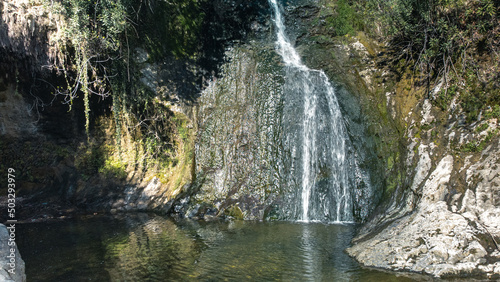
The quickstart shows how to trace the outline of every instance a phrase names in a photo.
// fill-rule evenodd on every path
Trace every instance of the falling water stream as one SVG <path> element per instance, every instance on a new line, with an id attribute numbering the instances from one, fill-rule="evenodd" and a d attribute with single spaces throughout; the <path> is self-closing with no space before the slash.
<path id="1" fill-rule="evenodd" d="M 289 125 L 285 133 L 293 156 L 292 166 L 297 169 L 292 172 L 300 185 L 300 192 L 295 203 L 299 207 L 294 218 L 304 222 L 314 221 L 331 222 L 353 222 L 353 205 L 350 190 L 350 182 L 349 170 L 353 169 L 347 157 L 348 145 L 348 137 L 334 89 L 323 71 L 310 69 L 302 63 L 299 55 L 292 45 L 285 32 L 284 20 L 277 0 L 268 0 L 274 11 L 274 20 L 277 32 L 276 47 L 286 66 L 286 75 L 284 89 L 284 95 L 286 102 L 284 114 L 284 119 Z"/>

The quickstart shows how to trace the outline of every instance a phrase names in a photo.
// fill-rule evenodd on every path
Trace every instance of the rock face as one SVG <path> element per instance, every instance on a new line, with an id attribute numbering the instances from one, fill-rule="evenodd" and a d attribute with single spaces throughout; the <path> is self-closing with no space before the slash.
<path id="1" fill-rule="evenodd" d="M 283 172 L 277 156 L 282 153 L 279 123 L 282 102 L 278 97 L 283 78 L 281 60 L 268 39 L 273 33 L 266 1 L 206 1 L 207 20 L 202 33 L 203 55 L 199 62 L 174 61 L 170 58 L 153 63 L 142 48 L 131 48 L 142 84 L 172 106 L 181 105 L 179 100 L 188 99 L 199 106 L 192 112 L 171 107 L 173 112 L 181 111 L 191 118 L 198 132 L 194 154 L 193 184 L 182 187 L 182 191 L 164 191 L 158 177 L 153 177 L 140 187 L 129 185 L 94 186 L 95 192 L 84 185 L 78 186 L 78 175 L 70 156 L 73 151 L 56 150 L 49 146 L 39 154 L 33 149 L 43 133 L 64 143 L 80 133 L 76 124 L 84 124 L 73 114 L 63 116 L 52 106 L 42 113 L 39 124 L 33 123 L 38 119 L 28 108 L 34 98 L 20 86 L 18 97 L 17 74 L 13 62 L 28 58 L 27 62 L 39 62 L 24 68 L 19 75 L 23 82 L 32 81 L 26 77 L 31 70 L 58 63 L 58 41 L 65 23 L 45 5 L 34 5 L 40 1 L 13 0 L 0 2 L 0 50 L 2 54 L 0 84 L 0 135 L 14 139 L 32 137 L 37 141 L 25 142 L 20 146 L 0 142 L 0 147 L 11 159 L 2 159 L 2 165 L 24 159 L 38 169 L 31 174 L 19 175 L 28 180 L 20 187 L 60 187 L 53 192 L 65 200 L 71 200 L 75 193 L 81 195 L 81 203 L 87 208 L 92 197 L 103 200 L 95 206 L 113 211 L 154 210 L 164 212 L 173 211 L 194 218 L 207 218 L 224 215 L 243 219 L 282 218 L 275 208 L 283 201 L 282 183 L 276 181 Z M 397 80 L 386 67 L 376 64 L 377 57 L 384 57 L 382 48 L 362 35 L 342 41 L 332 39 L 329 31 L 322 27 L 324 7 L 316 1 L 304 1 L 309 5 L 304 7 L 287 6 L 287 21 L 298 50 L 309 67 L 323 70 L 333 80 L 345 86 L 337 92 L 356 149 L 367 154 L 361 157 L 361 166 L 372 172 L 371 182 L 378 187 L 385 187 L 384 201 L 372 218 L 360 231 L 348 253 L 364 265 L 396 270 L 421 272 L 440 277 L 459 275 L 482 275 L 494 279 L 500 278 L 500 149 L 497 118 L 480 118 L 478 122 L 468 125 L 455 97 L 448 110 L 440 110 L 420 92 L 416 94 L 407 90 L 413 86 Z M 0 277 L 7 281 L 24 281 L 24 264 L 17 253 L 16 276 L 11 278 L 3 262 Z M 2 254 L 7 251 L 8 233 L 2 224 L 0 231 Z M 205 92 L 199 97 L 197 80 L 207 79 Z M 59 135 L 46 133 L 49 127 L 59 127 Z M 441 82 L 431 93 L 437 95 L 445 83 Z M 15 156 L 13 147 L 27 148 Z M 174 204 L 171 192 L 180 193 Z M 45 175 L 39 182 L 36 175 Z"/>
<path id="2" fill-rule="evenodd" d="M 47 5 L 40 1 L 15 0 L 11 1 L 3 1 L 0 4 L 0 47 L 9 52 L 15 53 L 17 57 L 13 60 L 19 60 L 19 58 L 29 58 L 33 62 L 32 67 L 33 70 L 39 70 L 42 66 L 46 67 L 57 62 L 58 58 L 60 40 L 64 31 L 66 21 L 60 14 L 54 11 Z"/>
<path id="3" fill-rule="evenodd" d="M 38 129 L 34 125 L 35 113 L 30 109 L 30 105 L 26 103 L 21 95 L 10 95 L 10 93 L 16 93 L 15 86 L 2 84 L 4 79 L 0 78 L 0 135 L 8 135 L 17 137 L 25 135 L 34 135 Z"/>
<path id="4" fill-rule="evenodd" d="M 491 277 L 500 274 L 500 254 L 494 238 L 499 236 L 498 229 L 499 216 L 498 209 L 482 205 L 478 206 L 472 190 L 468 189 L 462 201 L 458 201 L 451 206 L 444 200 L 449 193 L 448 189 L 453 168 L 454 158 L 450 155 L 446 155 L 439 163 L 425 182 L 421 191 L 422 197 L 414 212 L 392 221 L 383 230 L 366 240 L 362 236 L 356 240 L 356 244 L 347 252 L 365 265 L 378 267 L 427 273 L 438 277 L 456 275 L 485 273 Z M 456 204 L 461 206 L 461 210 L 457 210 Z M 478 213 L 478 208 L 482 213 Z"/>
<path id="5" fill-rule="evenodd" d="M 25 268 L 25 264 L 16 246 L 9 246 L 9 233 L 5 225 L 1 224 L 0 225 L 0 280 L 7 282 L 22 282 L 26 281 Z M 8 257 L 13 255 L 11 254 L 15 254 L 15 261 L 11 266 L 12 260 Z M 11 253 L 11 249 L 15 249 L 15 253 Z"/>
<path id="6" fill-rule="evenodd" d="M 433 109 L 429 101 L 425 100 L 417 114 L 410 114 L 411 124 L 416 125 L 407 131 L 409 137 L 407 161 L 408 166 L 407 177 L 413 180 L 402 193 L 402 198 L 393 197 L 391 205 L 382 213 L 378 215 L 361 230 L 360 234 L 354 241 L 354 246 L 348 249 L 348 253 L 364 265 L 399 270 L 421 272 L 439 277 L 478 275 L 494 279 L 500 278 L 500 249 L 498 244 L 500 236 L 500 187 L 500 171 L 497 164 L 500 159 L 498 139 L 486 140 L 486 136 L 493 136 L 496 132 L 496 120 L 486 120 L 473 125 L 455 128 L 456 118 L 459 114 L 448 116 L 448 126 L 443 128 L 418 129 L 418 124 L 424 125 L 436 120 L 443 120 L 440 112 Z M 477 152 L 471 152 L 465 148 L 472 142 L 486 142 L 490 142 L 484 150 Z M 482 133 L 479 128 L 485 129 L 484 124 L 489 124 Z"/>
<path id="7" fill-rule="evenodd" d="M 264 219 L 266 211 L 279 194 L 279 181 L 276 177 L 279 169 L 280 124 L 280 90 L 281 69 L 265 61 L 275 62 L 279 59 L 270 46 L 246 46 L 247 50 L 237 47 L 227 53 L 229 63 L 224 65 L 221 77 L 210 82 L 200 98 L 197 119 L 199 130 L 197 144 L 195 149 L 197 178 L 196 191 L 188 200 L 189 204 L 185 214 L 189 216 L 203 216 L 206 212 L 211 213 L 215 209 L 218 215 L 225 215 L 248 219 Z"/>

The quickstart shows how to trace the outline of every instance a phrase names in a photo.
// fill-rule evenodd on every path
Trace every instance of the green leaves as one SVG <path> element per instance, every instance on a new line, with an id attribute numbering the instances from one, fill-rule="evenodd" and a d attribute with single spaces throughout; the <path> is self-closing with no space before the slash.
<path id="1" fill-rule="evenodd" d="M 205 16 L 201 8 L 202 1 L 194 0 L 178 0 L 174 2 L 164 1 L 156 2 L 154 11 L 148 10 L 143 10 L 141 15 L 144 19 L 142 23 L 141 37 L 145 38 L 147 42 L 147 48 L 153 59 L 157 59 L 162 58 L 168 55 L 173 55 L 179 58 L 192 58 L 196 55 L 199 48 L 199 37 L 202 23 Z"/>
<path id="2" fill-rule="evenodd" d="M 334 28 L 335 34 L 337 36 L 342 36 L 347 34 L 354 35 L 355 29 L 354 30 L 355 20 L 356 14 L 353 8 L 344 0 L 339 0 L 337 4 L 336 15 L 331 17 L 327 18 L 327 21 L 330 26 Z"/>
<path id="3" fill-rule="evenodd" d="M 118 1 L 106 0 L 68 0 L 63 2 L 66 9 L 66 13 L 69 23 L 67 31 L 67 36 L 71 41 L 74 47 L 77 51 L 89 53 L 89 58 L 94 53 L 108 52 L 115 51 L 119 48 L 120 34 L 124 32 L 127 26 L 127 13 L 125 0 Z"/>
<path id="4" fill-rule="evenodd" d="M 478 60 L 485 61 L 487 55 L 489 60 L 498 60 L 498 36 L 499 22 L 498 7 L 493 0 L 475 0 L 469 1 L 435 0 L 431 1 L 415 0 L 394 0 L 391 5 L 392 11 L 389 15 L 391 24 L 393 27 L 393 46 L 407 46 L 402 54 L 415 71 L 426 76 L 428 88 L 431 80 L 442 79 L 448 84 L 460 83 L 462 108 L 467 112 L 469 121 L 474 120 L 483 109 L 491 102 L 495 103 L 488 82 L 492 76 L 487 81 L 485 73 L 479 79 Z M 455 90 L 440 93 L 435 102 L 443 109 L 447 109 L 453 97 Z M 489 70 L 484 73 L 492 72 Z"/>
<path id="5" fill-rule="evenodd" d="M 70 106 L 78 94 L 83 94 L 84 110 L 86 119 L 85 128 L 88 133 L 90 125 L 90 95 L 99 95 L 103 97 L 111 96 L 112 82 L 112 77 L 127 69 L 127 81 L 131 83 L 130 66 L 130 50 L 136 47 L 146 48 L 152 60 L 159 60 L 172 55 L 178 58 L 195 58 L 199 50 L 200 45 L 199 34 L 204 15 L 201 9 L 202 0 L 179 0 L 173 1 L 151 0 L 145 1 L 123 0 L 63 0 L 58 11 L 66 17 L 67 23 L 64 34 L 64 49 L 69 50 L 62 55 L 67 59 L 62 63 L 67 84 L 67 90 L 56 92 L 65 96 L 66 101 Z M 126 66 L 118 67 L 117 58 L 124 58 Z M 151 97 L 145 95 L 139 99 L 146 104 Z"/>

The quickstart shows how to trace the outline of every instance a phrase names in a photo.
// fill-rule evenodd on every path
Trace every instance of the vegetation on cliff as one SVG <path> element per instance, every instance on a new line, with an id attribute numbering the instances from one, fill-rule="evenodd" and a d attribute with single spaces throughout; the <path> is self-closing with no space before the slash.
<path id="1" fill-rule="evenodd" d="M 366 25 L 373 25 L 386 26 L 382 32 L 390 36 L 391 40 L 390 45 L 393 50 L 393 62 L 403 72 L 407 69 L 412 71 L 416 85 L 426 85 L 426 98 L 430 98 L 434 104 L 445 110 L 449 109 L 451 103 L 454 98 L 458 98 L 469 122 L 477 120 L 482 112 L 489 112 L 493 106 L 500 104 L 499 69 L 500 53 L 500 6 L 498 2 L 490 0 L 460 1 L 450 1 L 442 0 L 430 1 L 408 0 L 380 1 L 370 1 L 358 2 L 353 5 L 366 20 Z M 439 92 L 432 94 L 432 89 L 438 85 L 442 85 Z"/>
<path id="2" fill-rule="evenodd" d="M 47 134 L 48 139 L 40 144 L 45 146 L 34 146 L 30 135 L 24 135 L 21 146 L 11 146 L 3 142 L 0 146 L 2 158 L 13 161 L 2 165 L 14 165 L 22 171 L 20 179 L 24 183 L 23 187 L 46 187 L 50 190 L 57 190 L 57 179 L 67 179 L 60 170 L 53 171 L 49 168 L 58 164 L 68 165 L 76 169 L 78 176 L 77 190 L 97 179 L 104 183 L 111 179 L 120 183 L 126 179 L 129 183 L 146 182 L 157 176 L 170 189 L 177 190 L 190 180 L 193 155 L 194 127 L 188 116 L 189 112 L 180 110 L 178 97 L 183 90 L 188 99 L 196 95 L 195 79 L 190 68 L 198 58 L 201 45 L 200 33 L 205 14 L 202 8 L 204 0 L 158 1 L 154 0 L 146 1 L 70 0 L 54 1 L 40 0 L 32 1 L 16 0 L 3 3 L 0 7 L 3 11 L 0 24 L 8 28 L 10 38 L 1 38 L 4 58 L 27 58 L 34 69 L 33 73 L 24 72 L 24 62 L 16 63 L 15 68 L 2 63 L 2 73 L 1 82 L 7 90 L 10 83 L 14 83 L 20 104 L 35 97 L 34 110 L 45 125 L 48 119 L 59 124 L 53 129 L 44 128 L 38 133 Z M 174 86 L 148 83 L 155 78 L 144 81 L 145 72 L 156 73 L 155 66 L 166 62 L 174 66 L 173 75 L 182 76 Z M 43 44 L 50 44 L 49 64 L 45 65 L 38 57 L 29 57 L 31 45 L 44 51 Z M 9 46 L 9 40 L 13 42 L 15 37 L 25 49 Z M 35 39 L 27 35 L 34 26 L 39 34 Z M 32 162 L 31 150 L 41 157 L 40 162 Z M 22 189 L 21 193 L 38 194 L 31 189 Z M 81 128 L 85 129 L 86 137 L 82 138 Z M 39 38 L 47 38 L 47 42 L 38 42 Z M 52 140 L 58 134 L 64 139 Z M 10 95 L 8 91 L 1 95 Z M 64 157 L 58 152 L 65 152 Z M 15 77 L 11 72 L 15 69 Z M 62 107 L 60 102 L 68 106 Z"/>
<path id="3" fill-rule="evenodd" d="M 69 105 L 82 104 L 77 111 L 83 110 L 88 139 L 73 149 L 77 156 L 75 163 L 85 179 L 94 174 L 111 175 L 123 178 L 132 170 L 153 171 L 167 180 L 168 176 L 160 173 L 192 162 L 194 130 L 187 116 L 176 108 L 180 91 L 188 92 L 193 101 L 200 89 L 193 85 L 197 78 L 193 73 L 203 71 L 196 64 L 202 55 L 205 31 L 215 31 L 206 20 L 214 21 L 217 17 L 207 14 L 207 6 L 218 3 L 204 0 L 185 0 L 173 2 L 154 0 L 147 1 L 71 0 L 58 1 L 36 0 L 23 5 L 43 6 L 66 19 L 57 26 L 57 59 L 53 61 L 52 69 L 66 79 L 60 84 L 54 83 L 53 92 Z M 499 19 L 497 3 L 491 0 L 462 1 L 372 0 L 357 1 L 345 0 L 324 0 L 317 23 L 325 26 L 315 39 L 328 40 L 328 36 L 343 40 L 355 35 L 363 41 L 360 31 L 373 37 L 386 36 L 391 53 L 382 55 L 398 76 L 399 87 L 406 90 L 417 89 L 420 101 L 427 98 L 444 111 L 448 111 L 455 102 L 459 101 L 470 122 L 480 118 L 494 118 L 499 116 L 500 96 L 498 84 Z M 172 79 L 178 82 L 172 86 L 144 83 L 144 77 L 156 71 L 153 64 L 164 64 L 174 62 L 184 67 L 185 73 L 173 75 Z M 398 140 L 384 138 L 385 131 L 373 134 L 380 144 L 377 153 L 379 158 L 386 158 L 386 169 L 397 171 L 402 154 L 396 150 Z M 384 124 L 388 124 L 392 119 L 385 106 L 385 98 L 383 94 L 369 107 L 379 112 Z M 466 145 L 463 150 L 478 151 L 484 143 Z M 369 44 L 365 44 L 369 55 L 372 59 L 379 54 Z M 228 40 L 236 38 L 225 35 L 228 31 L 219 32 Z M 258 23 L 252 24 L 256 30 L 260 28 Z M 190 170 L 185 166 L 182 175 Z M 212 34 L 206 38 L 216 39 Z M 192 76 L 186 79 L 185 72 Z"/>
<path id="4" fill-rule="evenodd" d="M 327 0 L 326 5 L 325 18 L 326 26 L 332 31 L 334 36 L 355 35 L 357 31 L 363 31 L 376 37 L 384 37 L 389 39 L 388 45 L 392 50 L 391 59 L 394 69 L 399 70 L 401 77 L 408 72 L 412 77 L 414 86 L 418 87 L 422 85 L 426 87 L 426 98 L 430 98 L 435 104 L 444 110 L 448 109 L 453 99 L 458 98 L 470 122 L 477 120 L 481 112 L 486 112 L 496 105 L 500 104 L 499 76 L 500 46 L 500 6 L 498 2 L 490 0 L 458 1 L 439 0 L 431 1 L 409 0 L 397 0 L 385 1 L 375 0 L 353 1 L 344 0 L 334 1 Z M 432 89 L 439 84 L 443 85 L 438 93 L 431 93 Z"/>
<path id="5" fill-rule="evenodd" d="M 53 3 L 51 8 L 66 17 L 61 38 L 59 38 L 59 60 L 54 62 L 54 68 L 63 73 L 66 79 L 66 86 L 58 86 L 54 89 L 56 94 L 64 96 L 65 102 L 71 106 L 72 102 L 79 94 L 83 94 L 86 122 L 85 126 L 87 134 L 90 126 L 90 95 L 94 94 L 105 98 L 113 94 L 115 102 L 123 102 L 127 98 L 123 95 L 132 95 L 135 103 L 139 99 L 141 104 L 147 103 L 151 98 L 149 94 L 143 91 L 132 91 L 130 86 L 121 88 L 120 81 L 125 80 L 130 83 L 134 78 L 131 72 L 131 57 L 135 47 L 143 47 L 149 52 L 151 60 L 159 60 L 167 56 L 178 58 L 191 57 L 195 56 L 199 46 L 198 36 L 203 16 L 198 0 L 185 0 L 174 4 L 169 2 L 161 1 L 154 1 L 138 2 L 125 0 L 119 1 L 97 0 L 92 1 L 80 0 L 70 0 Z M 42 5 L 50 5 L 49 1 L 41 1 Z"/>

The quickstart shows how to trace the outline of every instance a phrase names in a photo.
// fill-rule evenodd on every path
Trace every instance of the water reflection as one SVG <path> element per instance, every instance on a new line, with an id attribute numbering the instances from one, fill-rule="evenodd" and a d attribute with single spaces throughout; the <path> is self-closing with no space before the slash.
<path id="1" fill-rule="evenodd" d="M 252 222 L 207 222 L 185 221 L 175 222 L 169 219 L 156 216 L 140 215 L 129 215 L 122 218 L 110 218 L 104 217 L 55 222 L 24 224 L 19 227 L 19 247 L 25 261 L 28 281 L 223 281 L 250 281 L 354 281 L 375 279 L 389 281 L 404 281 L 392 274 L 362 269 L 342 251 L 350 242 L 355 230 L 355 225 L 330 225 L 318 223 L 301 223 L 279 222 L 264 223 Z"/>
<path id="2" fill-rule="evenodd" d="M 171 221 L 158 218 L 154 218 L 147 221 L 142 225 L 130 231 L 124 239 L 116 238 L 112 238 L 106 242 L 106 268 L 112 281 L 130 281 L 161 280 L 166 277 L 175 280 L 184 278 L 191 272 L 198 249 L 194 241 L 182 230 L 178 230 L 177 226 Z"/>
<path id="3" fill-rule="evenodd" d="M 301 247 L 300 249 L 302 253 L 305 271 L 304 270 L 304 275 L 311 280 L 318 281 L 322 278 L 318 276 L 322 273 L 317 268 L 321 266 L 318 263 L 317 265 L 315 260 L 318 256 L 314 247 L 311 235 L 310 225 L 303 225 L 302 235 L 301 242 Z"/>

